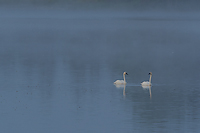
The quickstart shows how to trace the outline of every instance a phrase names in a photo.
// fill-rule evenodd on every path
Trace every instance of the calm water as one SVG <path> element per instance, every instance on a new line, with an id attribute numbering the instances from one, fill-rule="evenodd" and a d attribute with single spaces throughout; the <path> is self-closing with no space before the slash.
<path id="1" fill-rule="evenodd" d="M 147 12 L 121 11 L 78 11 L 56 10 L 13 10 L 1 9 L 0 22 L 0 93 L 0 128 L 1 132 L 6 132 L 53 133 L 58 132 L 107 133 L 158 132 L 179 132 L 184 133 L 200 132 L 200 77 L 200 56 L 199 52 L 200 32 L 200 22 L 198 12 L 186 13 Z M 112 83 L 117 79 L 122 79 L 122 74 L 125 70 L 129 74 L 126 78 L 128 85 L 118 88 Z M 149 78 L 148 74 L 151 70 L 153 74 L 152 80 L 153 86 L 144 90 L 139 83 Z"/>

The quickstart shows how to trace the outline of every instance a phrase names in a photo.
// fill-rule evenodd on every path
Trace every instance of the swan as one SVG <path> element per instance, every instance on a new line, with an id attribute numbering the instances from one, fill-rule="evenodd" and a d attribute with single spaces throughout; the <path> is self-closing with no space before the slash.
<path id="1" fill-rule="evenodd" d="M 116 84 L 120 85 L 119 84 L 123 85 L 121 84 L 126 84 L 125 75 L 128 75 L 128 73 L 124 72 L 123 75 L 124 80 L 117 80 L 113 83 Z"/>
<path id="2" fill-rule="evenodd" d="M 144 81 L 140 84 L 143 86 L 151 86 L 151 82 L 152 72 L 151 72 L 147 75 L 150 75 L 149 81 Z"/>

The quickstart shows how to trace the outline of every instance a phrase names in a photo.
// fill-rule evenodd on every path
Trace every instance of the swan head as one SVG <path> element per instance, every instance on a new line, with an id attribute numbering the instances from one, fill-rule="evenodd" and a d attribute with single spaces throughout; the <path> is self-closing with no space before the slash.
<path id="1" fill-rule="evenodd" d="M 148 75 L 152 75 L 152 71 L 151 73 L 150 71 Z"/>
<path id="2" fill-rule="evenodd" d="M 124 72 L 123 75 L 128 75 L 128 73 L 126 72 Z"/>

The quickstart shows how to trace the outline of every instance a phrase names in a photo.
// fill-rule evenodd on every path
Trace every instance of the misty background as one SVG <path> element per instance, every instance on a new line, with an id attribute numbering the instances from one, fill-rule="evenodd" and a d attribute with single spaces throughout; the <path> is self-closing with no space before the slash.
<path id="1" fill-rule="evenodd" d="M 200 117 L 199 113 L 200 107 L 199 105 L 200 97 L 199 83 L 200 67 L 199 59 L 200 25 L 199 1 L 185 1 L 173 0 L 162 1 L 154 0 L 150 1 L 144 0 L 70 0 L 66 1 L 62 0 L 26 0 L 12 1 L 0 0 L 0 113 L 1 118 L 0 125 L 2 132 L 68 132 L 139 132 L 199 132 Z M 126 77 L 127 85 L 119 88 L 112 84 L 117 79 L 123 79 L 122 74 L 125 70 L 129 74 Z M 140 84 L 141 82 L 149 79 L 148 72 L 153 72 L 152 82 L 153 87 L 145 89 Z"/>
<path id="2" fill-rule="evenodd" d="M 189 0 L 191 1 L 183 0 L 164 0 L 166 1 L 154 0 L 149 1 L 147 0 L 99 0 L 17 0 L 19 1 L 11 0 L 1 0 L 0 3 L 2 7 L 5 6 L 34 6 L 57 7 L 55 6 L 62 8 L 60 7 L 71 9 L 69 8 L 75 9 L 79 9 L 83 8 L 83 9 L 87 8 L 98 9 L 102 9 L 106 8 L 113 9 L 121 10 L 119 9 L 138 10 L 147 10 L 145 11 L 160 9 L 158 10 L 162 10 L 171 11 L 169 10 L 176 11 L 195 11 L 193 10 L 199 11 L 199 1 L 195 0 Z"/>

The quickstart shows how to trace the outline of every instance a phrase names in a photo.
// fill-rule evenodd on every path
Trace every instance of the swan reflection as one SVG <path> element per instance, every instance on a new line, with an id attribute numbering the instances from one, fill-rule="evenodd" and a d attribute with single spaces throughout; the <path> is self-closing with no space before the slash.
<path id="1" fill-rule="evenodd" d="M 124 98 L 126 95 L 125 90 L 126 86 L 127 85 L 124 85 L 123 94 Z"/>
<path id="2" fill-rule="evenodd" d="M 151 86 L 142 85 L 142 88 L 145 90 L 149 90 L 150 98 L 151 99 L 152 98 L 151 87 Z"/>
<path id="3" fill-rule="evenodd" d="M 127 85 L 123 84 L 125 85 L 119 84 L 113 84 L 117 87 L 115 88 L 125 88 L 123 87 Z"/>
<path id="4" fill-rule="evenodd" d="M 126 85 L 125 84 L 123 85 L 115 84 L 116 88 L 124 88 L 123 91 L 123 96 L 126 96 L 125 91 Z"/>

